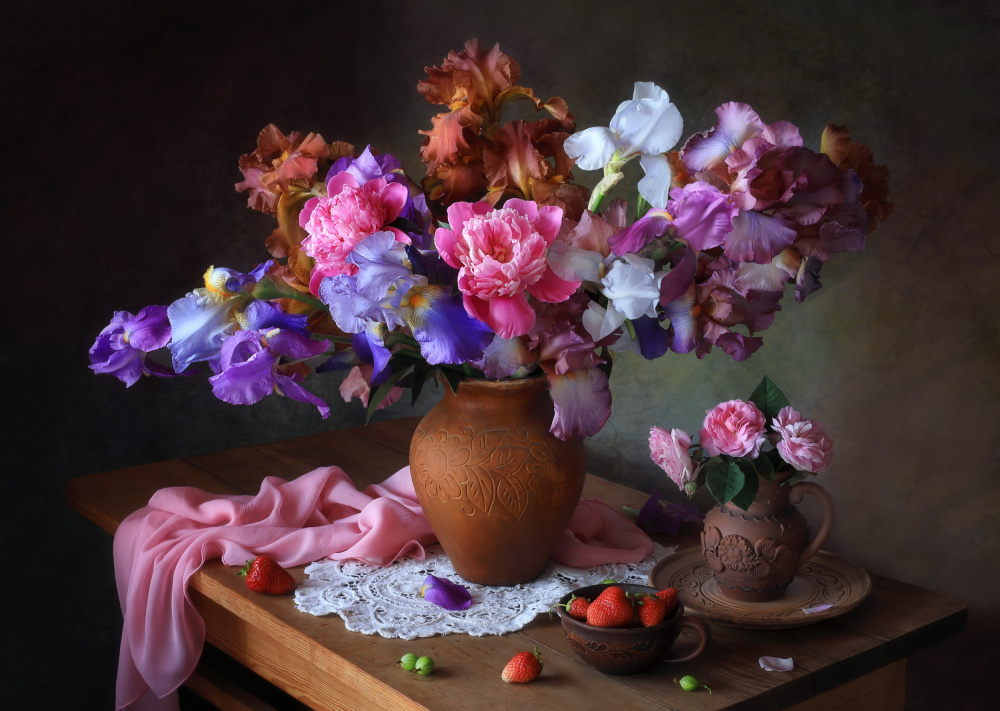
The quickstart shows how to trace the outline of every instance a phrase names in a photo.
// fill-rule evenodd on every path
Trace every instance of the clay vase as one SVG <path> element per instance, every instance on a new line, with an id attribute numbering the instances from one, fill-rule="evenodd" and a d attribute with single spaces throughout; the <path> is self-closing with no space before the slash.
<path id="1" fill-rule="evenodd" d="M 432 528 L 458 574 L 466 581 L 488 585 L 514 585 L 532 580 L 543 571 L 554 546 L 565 529 L 579 501 L 586 473 L 583 441 L 576 440 L 564 442 L 549 432 L 553 416 L 553 406 L 544 376 L 512 381 L 463 380 L 454 395 L 447 387 L 444 396 L 420 422 L 411 441 L 410 456 L 411 475 L 417 497 Z"/>
<path id="2" fill-rule="evenodd" d="M 748 602 L 765 602 L 780 598 L 794 579 L 798 571 L 821 547 L 833 526 L 834 510 L 832 498 L 821 486 L 810 482 L 802 482 L 789 487 L 779 485 L 793 473 L 789 472 L 770 481 L 761 479 L 758 494 L 746 512 L 731 503 L 714 508 L 706 514 L 702 536 L 702 550 L 723 595 L 736 600 Z M 801 502 L 804 494 L 811 494 L 820 501 L 823 511 L 823 520 L 817 535 L 809 543 L 810 529 L 805 519 L 793 504 Z"/>

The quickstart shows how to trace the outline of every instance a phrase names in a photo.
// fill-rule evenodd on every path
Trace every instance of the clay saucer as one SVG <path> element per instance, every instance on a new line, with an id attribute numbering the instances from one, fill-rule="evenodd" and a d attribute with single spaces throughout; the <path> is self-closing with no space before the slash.
<path id="1" fill-rule="evenodd" d="M 778 629 L 810 625 L 845 613 L 861 604 L 871 591 L 871 581 L 867 573 L 855 564 L 826 551 L 819 550 L 800 571 L 782 598 L 769 602 L 743 602 L 731 599 L 722 594 L 700 549 L 696 547 L 682 550 L 658 562 L 649 573 L 649 584 L 657 588 L 675 587 L 689 615 L 701 616 L 713 622 L 733 627 L 757 629 Z M 805 609 L 815 608 L 831 604 L 828 609 L 806 614 Z"/>

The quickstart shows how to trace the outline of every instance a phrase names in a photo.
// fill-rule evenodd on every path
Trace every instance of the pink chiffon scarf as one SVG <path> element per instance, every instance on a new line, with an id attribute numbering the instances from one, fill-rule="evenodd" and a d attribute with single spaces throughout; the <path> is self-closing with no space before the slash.
<path id="1" fill-rule="evenodd" d="M 114 542 L 115 573 L 124 620 L 118 673 L 116 709 L 177 709 L 176 690 L 197 666 L 205 638 L 205 626 L 187 594 L 188 579 L 208 560 L 220 557 L 226 565 L 240 566 L 257 555 L 269 555 L 284 567 L 306 564 L 322 558 L 365 560 L 382 566 L 408 554 L 422 559 L 425 547 L 436 540 L 417 501 L 407 466 L 378 485 L 359 491 L 349 477 L 337 466 L 314 470 L 290 482 L 276 477 L 265 478 L 257 495 L 218 496 L 189 486 L 159 490 L 146 506 L 125 519 L 116 532 Z M 651 538 L 599 499 L 582 500 L 551 557 L 571 567 L 586 568 L 607 563 L 635 563 L 653 551 Z"/>

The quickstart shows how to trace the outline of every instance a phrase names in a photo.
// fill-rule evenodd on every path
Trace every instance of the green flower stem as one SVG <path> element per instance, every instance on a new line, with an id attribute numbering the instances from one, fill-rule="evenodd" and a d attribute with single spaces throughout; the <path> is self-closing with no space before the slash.
<path id="1" fill-rule="evenodd" d="M 588 205 L 588 209 L 591 213 L 596 214 L 600 211 L 601 208 L 606 195 L 595 190 L 591 195 Z"/>

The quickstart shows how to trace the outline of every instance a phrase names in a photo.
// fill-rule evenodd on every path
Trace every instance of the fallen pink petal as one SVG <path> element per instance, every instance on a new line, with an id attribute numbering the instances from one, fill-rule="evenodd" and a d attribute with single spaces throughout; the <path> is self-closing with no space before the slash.
<path id="1" fill-rule="evenodd" d="M 794 667 L 794 663 L 792 658 L 781 658 L 769 656 L 761 656 L 759 660 L 760 667 L 767 671 L 774 671 L 787 672 L 792 671 Z"/>
<path id="2" fill-rule="evenodd" d="M 803 612 L 808 615 L 814 614 L 818 614 L 826 611 L 834 607 L 832 604 L 823 604 L 821 605 L 814 606 L 807 608 L 802 608 Z"/>
<path id="3" fill-rule="evenodd" d="M 471 595 L 464 586 L 454 583 L 449 580 L 432 575 L 427 575 L 421 588 L 421 595 L 428 601 L 449 610 L 455 611 L 468 609 L 472 603 Z"/>

